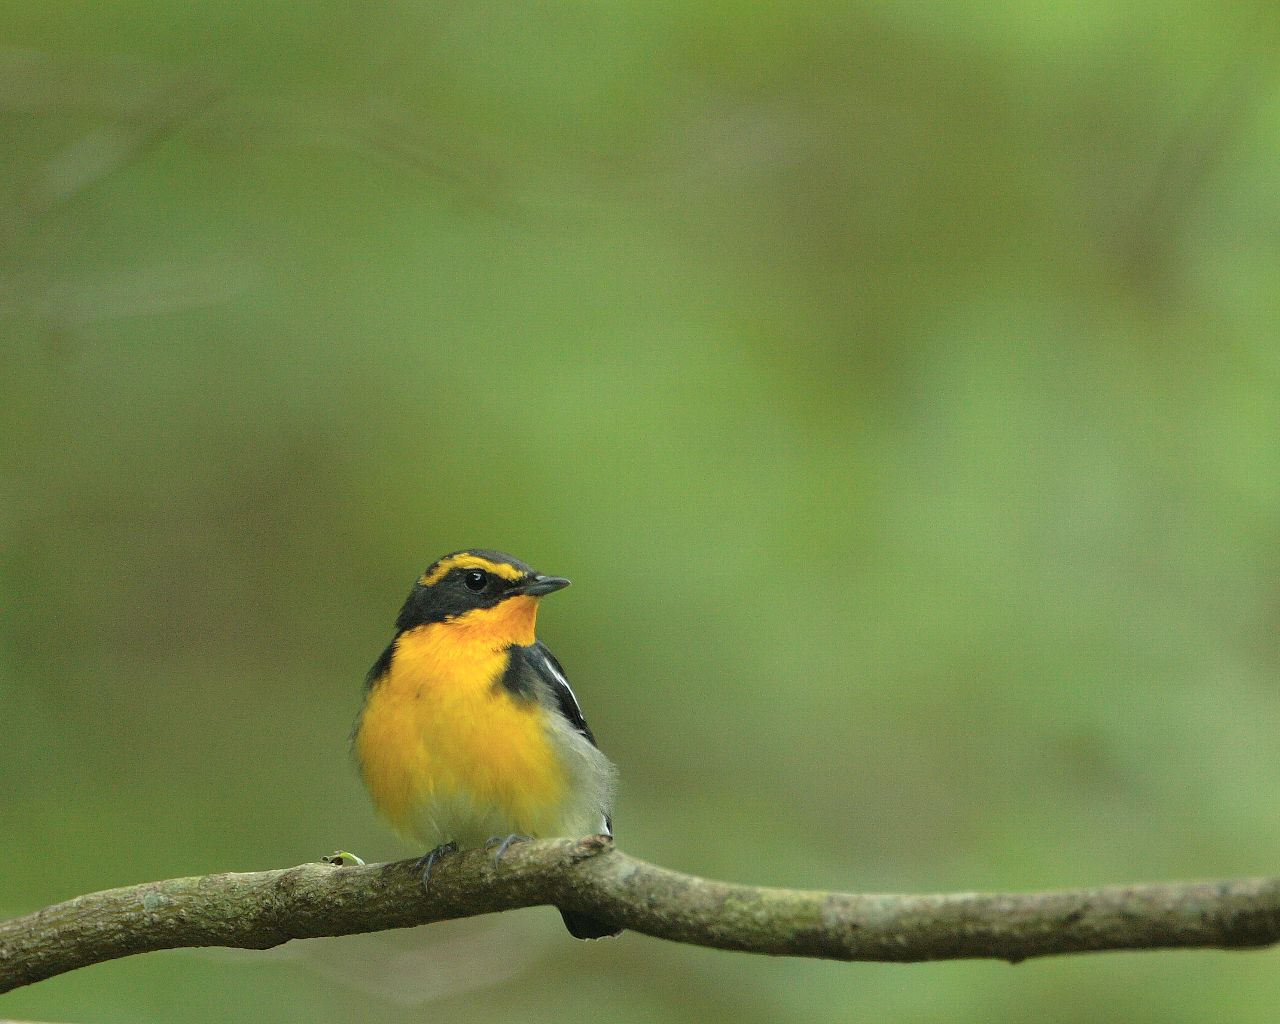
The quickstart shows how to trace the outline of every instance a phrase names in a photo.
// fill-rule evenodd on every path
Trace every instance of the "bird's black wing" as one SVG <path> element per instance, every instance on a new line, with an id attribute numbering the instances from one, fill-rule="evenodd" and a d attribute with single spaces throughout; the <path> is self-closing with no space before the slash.
<path id="1" fill-rule="evenodd" d="M 537 641 L 526 649 L 540 676 L 544 681 L 557 701 L 561 713 L 592 745 L 598 748 L 598 744 L 583 714 L 562 667 L 553 654 L 541 642 Z M 607 810 L 604 814 L 604 831 L 612 836 L 612 816 Z"/>
<path id="2" fill-rule="evenodd" d="M 594 746 L 598 746 L 558 660 L 540 641 L 531 645 L 515 648 L 506 675 L 511 676 L 513 665 L 519 660 L 525 672 L 534 673 L 556 702 L 559 712 L 584 737 Z M 585 913 L 559 908 L 566 927 L 574 937 L 581 939 L 594 939 L 615 936 L 622 931 L 618 926 Z M 606 808 L 601 814 L 604 834 L 612 835 L 612 822 L 610 814 Z"/>
<path id="3" fill-rule="evenodd" d="M 396 639 L 393 639 L 379 657 L 368 673 L 365 680 L 365 688 L 366 692 L 379 682 L 389 673 L 396 647 Z"/>
<path id="4" fill-rule="evenodd" d="M 598 746 L 594 736 L 583 715 L 581 709 L 559 662 L 546 646 L 538 641 L 531 645 L 519 649 L 522 657 L 528 666 L 539 678 L 554 699 L 562 716 L 594 746 Z"/>

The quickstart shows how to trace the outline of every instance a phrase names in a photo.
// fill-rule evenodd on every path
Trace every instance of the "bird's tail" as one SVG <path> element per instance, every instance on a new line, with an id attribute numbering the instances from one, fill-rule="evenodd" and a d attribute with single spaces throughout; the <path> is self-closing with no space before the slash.
<path id="1" fill-rule="evenodd" d="M 624 930 L 620 927 L 585 913 L 559 908 L 566 928 L 573 937 L 580 939 L 595 939 L 618 936 Z M 611 815 L 607 812 L 603 815 L 601 835 L 613 838 Z"/>
<path id="2" fill-rule="evenodd" d="M 572 936 L 579 939 L 596 939 L 616 936 L 620 934 L 623 929 L 593 916 L 570 910 L 559 909 L 567 929 Z"/>

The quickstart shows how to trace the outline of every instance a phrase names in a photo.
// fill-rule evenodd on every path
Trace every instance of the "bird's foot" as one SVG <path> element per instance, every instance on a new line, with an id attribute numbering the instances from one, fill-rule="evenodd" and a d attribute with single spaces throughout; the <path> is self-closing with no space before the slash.
<path id="1" fill-rule="evenodd" d="M 415 867 L 420 870 L 423 889 L 428 889 L 434 866 L 444 855 L 458 851 L 457 842 L 451 841 L 442 844 L 428 852 L 416 862 Z"/>
<path id="2" fill-rule="evenodd" d="M 502 858 L 512 845 L 518 842 L 530 841 L 533 837 L 523 834 L 514 833 L 503 837 L 495 836 L 486 841 L 484 848 L 488 849 L 494 846 L 498 847 L 494 857 L 495 864 Z"/>

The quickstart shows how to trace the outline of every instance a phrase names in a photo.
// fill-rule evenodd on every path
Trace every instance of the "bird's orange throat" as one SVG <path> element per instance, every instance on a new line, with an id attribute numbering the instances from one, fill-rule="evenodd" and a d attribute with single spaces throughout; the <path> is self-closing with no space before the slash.
<path id="1" fill-rule="evenodd" d="M 502 601 L 494 607 L 472 610 L 454 619 L 427 627 L 437 629 L 449 637 L 450 642 L 464 647 L 505 648 L 511 645 L 527 646 L 535 642 L 535 629 L 538 604 L 538 598 L 530 596 L 515 596 Z"/>
<path id="2" fill-rule="evenodd" d="M 492 687 L 507 664 L 507 648 L 513 645 L 527 646 L 535 642 L 535 628 L 538 602 L 536 597 L 516 596 L 490 608 L 476 609 L 454 619 L 427 624 L 405 631 L 396 639 L 392 676 L 374 687 L 391 683 L 396 690 L 411 688 L 418 697 L 433 695 L 452 699 L 464 694 L 477 696 Z"/>

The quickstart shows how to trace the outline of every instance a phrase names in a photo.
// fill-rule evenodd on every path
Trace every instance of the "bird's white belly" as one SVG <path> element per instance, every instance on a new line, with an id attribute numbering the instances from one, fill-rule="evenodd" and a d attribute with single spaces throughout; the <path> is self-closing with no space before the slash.
<path id="1" fill-rule="evenodd" d="M 481 846 L 490 839 L 531 832 L 542 838 L 563 836 L 575 837 L 609 831 L 605 816 L 612 800 L 616 769 L 601 752 L 566 721 L 556 718 L 549 729 L 553 745 L 569 779 L 564 798 L 558 806 L 545 809 L 541 827 L 531 829 L 528 822 L 515 821 L 491 800 L 477 800 L 464 789 L 433 792 L 419 807 L 413 819 L 413 835 L 429 849 L 453 841 L 463 849 Z"/>

